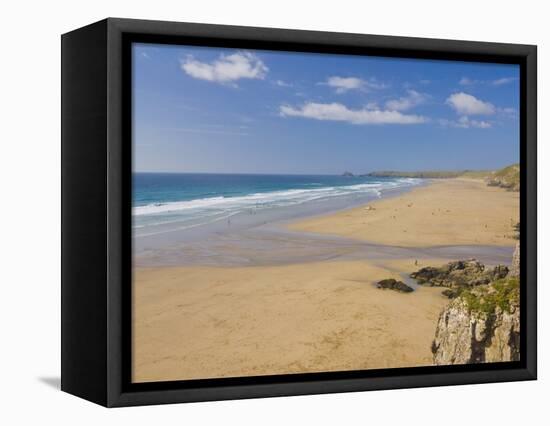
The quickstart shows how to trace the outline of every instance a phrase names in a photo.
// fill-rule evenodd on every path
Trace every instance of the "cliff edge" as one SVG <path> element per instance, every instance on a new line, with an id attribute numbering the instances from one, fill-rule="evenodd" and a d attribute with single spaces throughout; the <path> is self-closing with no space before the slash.
<path id="1" fill-rule="evenodd" d="M 452 262 L 441 268 L 424 268 L 410 275 L 422 285 L 441 286 L 452 290 L 448 296 L 453 299 L 440 315 L 432 345 L 433 360 L 435 365 L 467 364 L 474 363 L 518 361 L 520 356 L 520 290 L 519 281 L 520 247 L 517 242 L 510 269 L 502 265 L 487 270 L 480 262 L 473 259 L 466 261 Z"/>
<path id="2" fill-rule="evenodd" d="M 488 285 L 483 285 L 464 292 L 456 298 L 444 309 L 439 318 L 432 347 L 433 359 L 436 365 L 460 364 L 514 361 L 519 360 L 520 350 L 519 291 L 519 280 L 512 277 L 500 280 Z"/>

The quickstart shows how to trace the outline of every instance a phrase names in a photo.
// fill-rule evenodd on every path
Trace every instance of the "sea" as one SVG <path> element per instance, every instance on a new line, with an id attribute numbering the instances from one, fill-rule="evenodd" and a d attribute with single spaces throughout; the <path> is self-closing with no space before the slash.
<path id="1" fill-rule="evenodd" d="M 490 246 L 436 246 L 427 248 L 386 246 L 367 241 L 345 238 L 340 236 L 292 230 L 285 225 L 294 221 L 329 214 L 350 208 L 367 205 L 372 201 L 399 195 L 421 185 L 429 184 L 429 180 L 405 178 L 386 178 L 366 176 L 305 175 L 154 173 L 133 173 L 132 237 L 133 260 L 135 265 L 147 267 L 196 265 L 231 266 L 269 265 L 331 260 L 442 258 L 453 260 L 474 257 L 489 265 L 509 262 L 513 248 Z"/>
<path id="2" fill-rule="evenodd" d="M 181 173 L 133 173 L 133 202 L 132 211 L 134 236 L 139 237 L 203 227 L 214 224 L 225 227 L 234 226 L 247 226 L 320 214 L 360 205 L 396 191 L 403 191 L 421 184 L 423 179 L 401 178 L 386 178 L 366 176 L 304 175 L 231 174 Z"/>

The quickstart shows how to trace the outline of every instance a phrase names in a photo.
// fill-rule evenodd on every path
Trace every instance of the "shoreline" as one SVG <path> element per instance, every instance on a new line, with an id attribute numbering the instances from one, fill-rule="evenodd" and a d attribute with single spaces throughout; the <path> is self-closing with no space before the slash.
<path id="1" fill-rule="evenodd" d="M 469 228 L 477 226 L 476 218 L 489 218 L 496 214 L 504 217 L 519 204 L 519 195 L 473 181 L 454 180 L 450 182 L 438 182 L 391 197 L 369 202 L 376 210 L 365 210 L 364 206 L 288 223 L 271 234 L 269 227 L 227 235 L 222 238 L 185 248 L 174 248 L 174 254 L 186 248 L 187 259 L 197 258 L 210 259 L 211 263 L 191 266 L 179 264 L 177 255 L 172 265 L 141 267 L 134 268 L 133 299 L 133 381 L 137 382 L 329 371 L 405 367 L 433 365 L 431 346 L 439 314 L 448 301 L 438 288 L 421 287 L 408 294 L 378 289 L 373 285 L 379 280 L 389 278 L 399 279 L 424 266 L 439 266 L 451 260 L 485 256 L 501 263 L 509 263 L 515 241 L 501 233 L 510 218 L 500 217 L 497 225 L 476 237 L 484 242 L 505 242 L 500 245 L 454 245 L 448 224 L 451 219 L 466 233 L 457 242 L 471 242 Z M 423 220 L 428 210 L 438 203 L 451 211 L 464 205 L 475 212 L 458 220 L 455 214 L 441 214 L 433 220 Z M 415 224 L 422 232 L 413 246 L 403 235 L 402 226 Z M 379 228 L 373 239 L 366 240 L 361 230 Z M 412 199 L 425 203 L 423 208 L 408 207 Z M 365 215 L 370 215 L 372 222 L 365 224 Z M 439 240 L 447 244 L 428 245 Z M 281 263 L 271 261 L 281 255 Z"/>
<path id="2" fill-rule="evenodd" d="M 360 207 L 348 209 L 334 214 L 295 222 L 288 225 L 289 230 L 328 235 L 336 235 L 353 239 L 401 247 L 426 247 L 449 244 L 460 245 L 515 246 L 513 226 L 519 221 L 519 193 L 488 186 L 482 181 L 474 179 L 457 178 L 440 181 L 432 181 L 429 185 L 415 188 L 399 197 L 377 200 Z"/>
<path id="3" fill-rule="evenodd" d="M 235 249 L 254 254 L 255 250 L 265 250 L 267 246 L 271 251 L 276 250 L 283 252 L 287 244 L 303 248 L 308 245 L 323 246 L 313 250 L 316 254 L 319 250 L 324 252 L 329 251 L 331 246 L 337 249 L 351 242 L 342 237 L 288 230 L 287 225 L 302 220 L 307 220 L 334 214 L 367 204 L 380 199 L 398 197 L 417 186 L 429 185 L 429 181 L 423 181 L 414 186 L 385 189 L 380 198 L 369 192 L 351 197 L 345 197 L 315 201 L 239 214 L 232 216 L 230 220 L 221 220 L 188 229 L 183 229 L 143 236 L 133 236 L 133 255 L 135 266 L 142 267 L 196 265 L 248 265 L 257 263 L 246 254 L 240 262 L 235 261 Z M 313 255 L 302 257 L 302 261 L 316 261 L 324 258 Z M 284 259 L 279 259 L 276 264 L 286 263 Z M 231 243 L 231 249 L 226 251 L 227 243 Z M 292 257 L 288 257 L 288 262 L 292 261 Z M 260 264 L 267 264 L 264 260 Z"/>
<path id="4" fill-rule="evenodd" d="M 306 190 L 300 189 L 274 190 L 256 193 L 246 194 L 241 196 L 201 198 L 171 203 L 205 203 L 214 200 L 213 208 L 215 209 L 215 202 L 228 204 L 225 209 L 218 212 L 221 216 L 212 215 L 213 220 L 209 222 L 200 222 L 189 226 L 185 225 L 186 218 L 182 217 L 178 220 L 169 220 L 148 224 L 138 224 L 145 215 L 133 215 L 133 220 L 138 226 L 134 227 L 134 237 L 138 239 L 165 235 L 165 240 L 170 240 L 174 235 L 183 236 L 187 239 L 198 237 L 202 238 L 212 231 L 224 231 L 225 219 L 231 218 L 232 225 L 242 229 L 257 226 L 265 222 L 279 222 L 332 213 L 369 202 L 377 198 L 397 195 L 419 185 L 422 185 L 429 180 L 421 179 L 403 179 L 385 182 L 355 183 L 351 185 L 338 187 L 319 187 Z M 373 185 L 360 191 L 329 195 L 325 191 L 314 196 L 309 193 L 310 199 L 306 196 L 300 200 L 299 196 L 289 194 L 294 191 L 306 193 L 342 188 L 351 188 L 362 185 Z M 280 203 L 276 203 L 277 196 L 281 197 L 282 193 L 286 193 L 288 200 L 281 198 Z M 240 201 L 245 203 L 235 210 L 234 204 Z M 136 206 L 132 209 L 140 209 L 152 206 Z M 161 204 L 154 208 L 163 208 Z M 206 213 L 206 217 L 211 217 L 210 213 Z"/>
<path id="5" fill-rule="evenodd" d="M 225 267 L 246 266 L 269 266 L 335 260 L 385 259 L 434 258 L 453 260 L 466 257 L 477 257 L 485 263 L 492 265 L 509 261 L 513 251 L 512 227 L 508 222 L 498 230 L 487 229 L 489 236 L 508 234 L 495 243 L 494 239 L 480 240 L 476 230 L 474 238 L 464 239 L 464 230 L 473 228 L 472 220 L 482 216 L 485 207 L 461 218 L 444 212 L 435 216 L 430 216 L 426 209 L 436 211 L 441 200 L 441 190 L 437 191 L 435 198 L 422 209 L 408 205 L 414 205 L 419 194 L 431 194 L 435 188 L 446 187 L 464 181 L 443 182 L 430 180 L 409 190 L 390 190 L 383 198 L 373 199 L 358 206 L 334 209 L 326 212 L 303 215 L 299 214 L 299 219 L 276 219 L 263 223 L 267 217 L 261 218 L 260 223 L 249 224 L 247 216 L 242 227 L 236 220 L 229 226 L 223 223 L 202 238 L 203 233 L 194 234 L 178 233 L 173 236 L 174 243 L 167 243 L 161 235 L 161 241 L 143 245 L 134 251 L 134 267 L 219 266 Z M 488 203 L 502 204 L 505 198 L 514 198 L 514 194 L 495 188 L 488 188 L 474 181 L 476 191 L 481 190 Z M 375 221 L 376 227 L 383 229 L 382 238 L 377 238 L 366 226 L 368 221 Z M 449 221 L 459 227 L 454 235 L 438 235 L 439 230 L 449 228 Z M 462 193 L 455 191 L 459 201 L 470 196 L 467 191 Z M 403 240 L 404 231 L 411 230 L 412 240 Z M 405 229 L 397 229 L 405 217 L 409 219 Z M 365 206 L 375 206 L 386 205 L 385 210 L 375 207 L 371 210 L 365 210 Z M 437 238 L 426 239 L 430 232 Z M 487 217 L 486 222 L 496 221 Z M 391 210 L 392 215 L 383 214 Z M 428 222 L 421 223 L 428 216 Z"/>

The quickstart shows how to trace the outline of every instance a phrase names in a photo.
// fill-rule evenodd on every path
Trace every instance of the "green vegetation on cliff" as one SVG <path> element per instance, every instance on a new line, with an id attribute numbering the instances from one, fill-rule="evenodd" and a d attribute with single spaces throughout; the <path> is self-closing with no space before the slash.
<path id="1" fill-rule="evenodd" d="M 484 285 L 469 289 L 463 289 L 457 297 L 463 299 L 469 311 L 473 313 L 483 313 L 489 315 L 494 314 L 497 307 L 505 312 L 510 313 L 512 306 L 517 305 L 519 298 L 519 279 L 515 277 L 507 277 L 496 281 L 488 285 Z"/>
<path id="2" fill-rule="evenodd" d="M 488 185 L 492 186 L 496 186 L 500 187 L 505 188 L 511 191 L 519 191 L 520 181 L 520 169 L 519 164 L 514 164 L 491 173 L 487 178 Z"/>
<path id="3" fill-rule="evenodd" d="M 463 177 L 473 179 L 484 179 L 489 186 L 496 186 L 507 189 L 511 191 L 519 191 L 520 171 L 519 164 L 514 164 L 495 171 L 483 170 L 440 171 L 416 171 L 412 172 L 398 171 L 375 171 L 361 176 L 386 177 L 420 178 L 433 179 L 443 179 Z"/>

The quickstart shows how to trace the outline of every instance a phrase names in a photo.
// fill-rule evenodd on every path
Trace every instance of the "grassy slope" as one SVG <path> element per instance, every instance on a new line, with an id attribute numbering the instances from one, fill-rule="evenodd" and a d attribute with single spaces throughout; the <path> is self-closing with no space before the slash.
<path id="1" fill-rule="evenodd" d="M 451 178 L 464 177 L 474 179 L 485 179 L 489 185 L 502 187 L 514 191 L 519 191 L 519 164 L 514 164 L 495 171 L 479 170 L 449 171 L 423 171 L 411 172 L 389 171 L 377 171 L 369 173 L 365 176 L 386 177 L 426 178 L 438 179 L 441 178 Z"/>
<path id="2" fill-rule="evenodd" d="M 497 307 L 504 311 L 510 313 L 511 307 L 517 305 L 519 298 L 519 282 L 518 278 L 512 277 L 508 277 L 495 281 L 488 285 L 477 286 L 472 289 L 465 289 L 459 293 L 458 297 L 465 301 L 470 312 L 481 312 L 490 315 L 494 313 Z"/>
<path id="3" fill-rule="evenodd" d="M 514 191 L 519 191 L 520 177 L 520 171 L 519 164 L 514 164 L 494 172 L 489 176 L 488 175 L 487 181 L 489 185 L 502 187 Z"/>

